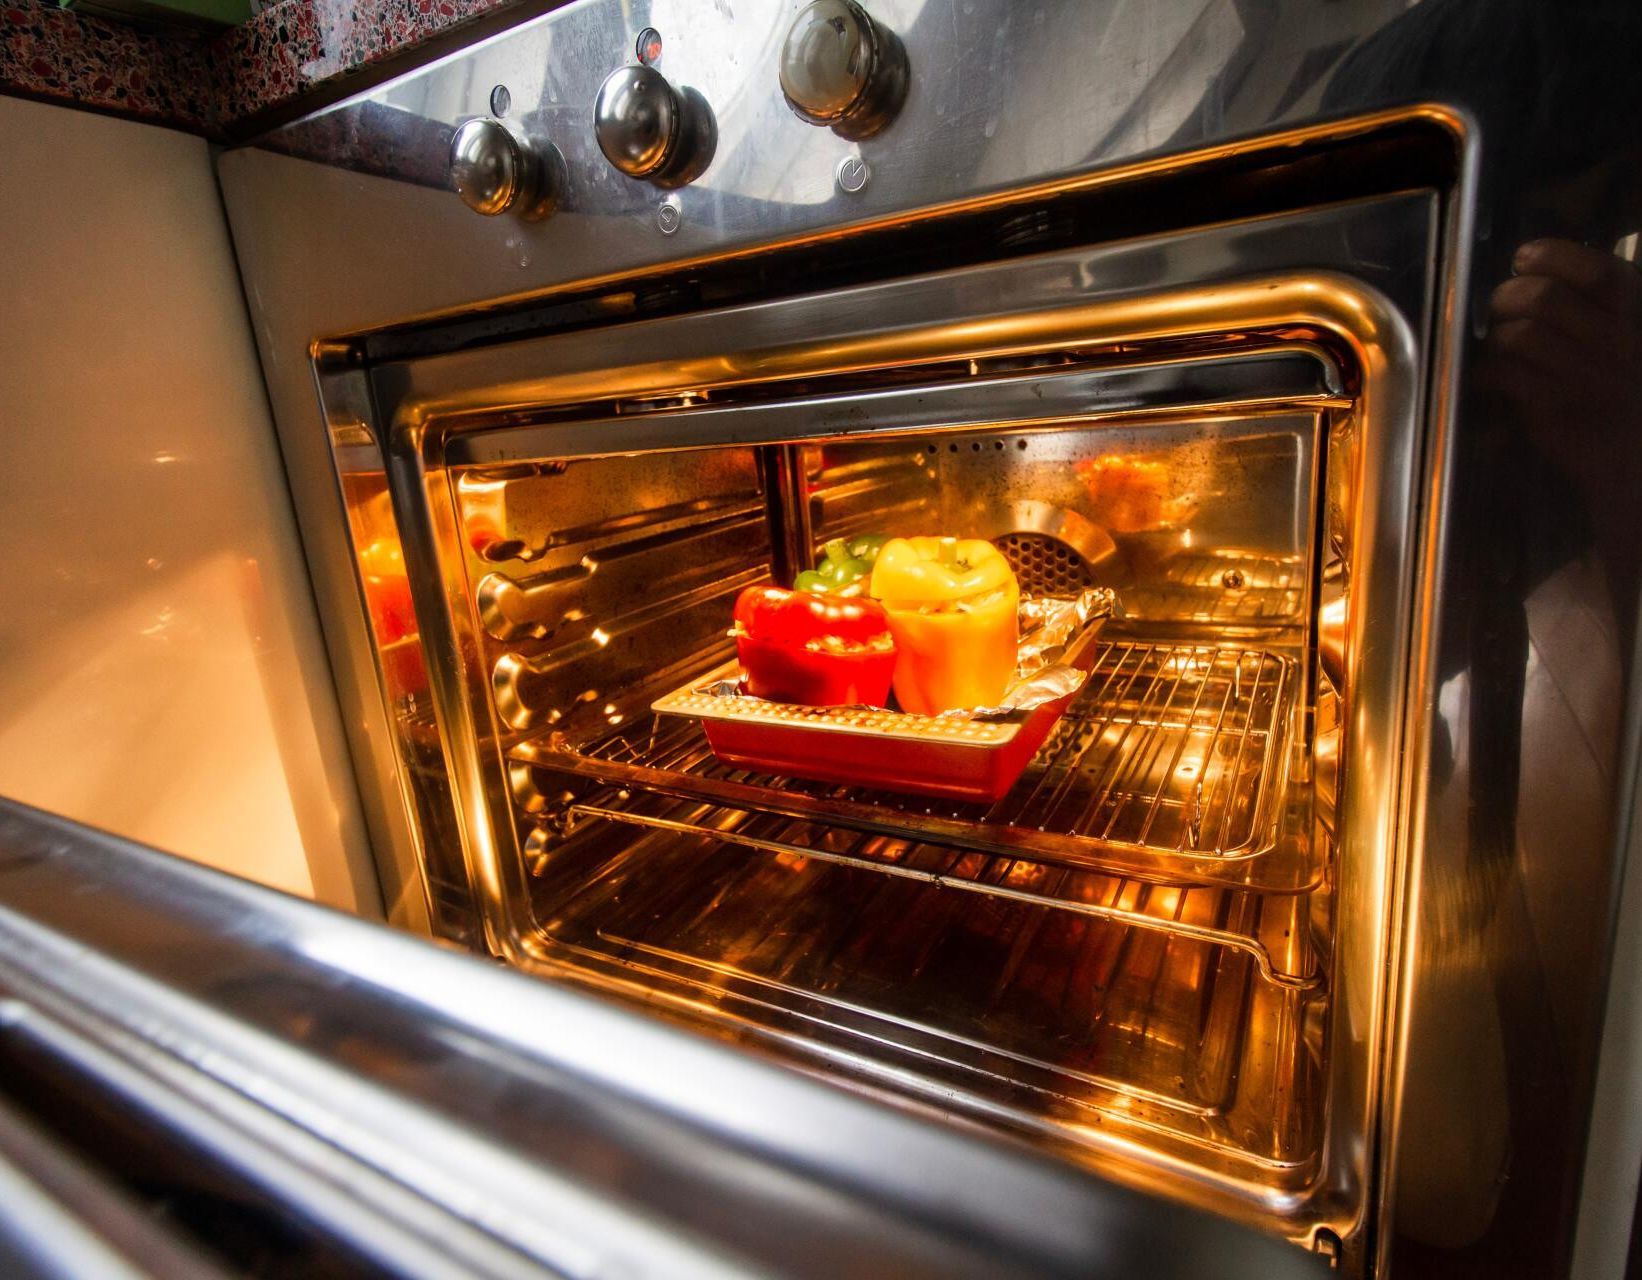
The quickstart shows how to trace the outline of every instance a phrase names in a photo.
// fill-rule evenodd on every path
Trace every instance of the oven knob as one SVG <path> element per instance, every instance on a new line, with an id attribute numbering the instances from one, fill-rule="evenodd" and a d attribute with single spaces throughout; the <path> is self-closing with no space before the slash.
<path id="1" fill-rule="evenodd" d="M 522 142 L 502 125 L 488 118 L 466 120 L 456 131 L 452 141 L 449 171 L 450 186 L 468 207 L 484 215 L 498 215 L 511 210 L 531 219 L 548 216 L 556 206 L 564 181 L 564 162 L 557 148 L 549 142 L 536 149 Z"/>
<path id="2" fill-rule="evenodd" d="M 796 18 L 788 32 L 780 57 L 779 78 L 784 97 L 793 110 L 806 122 L 828 127 L 845 139 L 860 140 L 876 134 L 896 116 L 905 98 L 909 80 L 909 66 L 905 49 L 898 37 L 852 0 L 813 0 Z"/>
<path id="3" fill-rule="evenodd" d="M 665 187 L 681 187 L 701 174 L 710 162 L 716 143 L 716 126 L 706 100 L 693 88 L 675 89 L 660 72 L 646 65 L 627 65 L 611 73 L 602 84 L 594 105 L 595 136 L 605 157 L 621 173 Z"/>

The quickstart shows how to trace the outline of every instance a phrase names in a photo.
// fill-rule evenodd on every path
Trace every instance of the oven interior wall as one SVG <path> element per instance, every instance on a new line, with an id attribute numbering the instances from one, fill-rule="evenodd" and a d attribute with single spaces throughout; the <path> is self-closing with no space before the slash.
<path id="1" fill-rule="evenodd" d="M 545 728 L 579 737 L 629 718 L 660 691 L 682 681 L 723 650 L 733 597 L 744 587 L 768 576 L 772 553 L 766 491 L 756 453 L 748 448 L 545 461 L 506 472 L 475 470 L 454 477 L 459 512 L 468 536 L 469 570 L 499 724 L 505 733 Z"/>
<path id="2" fill-rule="evenodd" d="M 1247 621 L 1271 630 L 1304 626 L 1308 601 L 1306 575 L 1316 519 L 1313 474 L 1318 423 L 1308 416 L 1230 417 L 1023 432 L 968 432 L 867 441 L 845 440 L 803 447 L 813 542 L 874 530 L 899 534 L 943 530 L 995 540 L 1033 581 L 1023 586 L 1064 590 L 1096 584 L 1120 589 L 1129 619 L 1164 624 Z"/>

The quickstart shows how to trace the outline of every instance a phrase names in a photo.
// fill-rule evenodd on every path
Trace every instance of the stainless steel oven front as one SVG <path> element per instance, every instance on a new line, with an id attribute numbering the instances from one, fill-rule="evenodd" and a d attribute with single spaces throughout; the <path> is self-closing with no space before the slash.
<path id="1" fill-rule="evenodd" d="M 222 157 L 222 171 L 393 918 L 911 1108 L 994 1130 L 1111 1177 L 1284 1235 L 1358 1275 L 1404 1273 L 1508 1248 L 1498 1179 L 1522 1157 L 1502 1135 L 1518 1117 L 1508 1095 L 1465 1098 L 1467 1064 L 1432 1058 L 1462 939 L 1442 934 L 1458 852 L 1442 827 L 1457 768 L 1447 638 L 1475 595 L 1454 571 L 1486 504 L 1456 502 L 1480 155 L 1472 104 L 1388 103 L 1361 92 L 1333 119 L 1276 102 L 1206 125 L 1180 113 L 1200 65 L 1230 74 L 1229 7 L 1120 23 L 1122 6 L 984 6 L 996 39 L 989 61 L 937 32 L 942 5 L 820 3 L 742 16 L 573 5 Z M 872 530 L 990 538 L 1029 591 L 1114 590 L 1086 686 L 1018 783 L 995 803 L 912 800 L 885 786 L 810 783 L 718 762 L 697 725 L 652 705 L 726 661 L 731 602 L 745 585 L 790 581 L 827 539 Z M 1313 38 L 1308 100 L 1399 26 L 1363 10 L 1335 46 Z M 816 98 L 837 33 L 862 64 L 852 104 Z M 1613 856 L 1593 847 L 1565 875 L 1595 893 Z M 1073 51 L 1094 47 L 1106 88 L 1083 86 Z M 1577 1139 L 1562 1156 L 1532 1177 L 1566 1186 Z M 1271 71 L 1288 39 L 1268 30 L 1255 66 Z M 1491 1025 L 1532 1033 L 1520 1007 Z"/>

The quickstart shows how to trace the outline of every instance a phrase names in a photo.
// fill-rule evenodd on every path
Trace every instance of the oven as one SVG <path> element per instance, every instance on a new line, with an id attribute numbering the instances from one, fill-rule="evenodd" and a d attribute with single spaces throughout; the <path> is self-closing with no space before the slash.
<path id="1" fill-rule="evenodd" d="M 1470 854 L 1445 842 L 1436 795 L 1456 776 L 1443 611 L 1472 598 L 1451 557 L 1489 516 L 1463 501 L 1456 408 L 1476 221 L 1477 125 L 1463 103 L 1352 101 L 1344 112 L 1274 106 L 1246 132 L 1179 113 L 1233 6 L 1206 5 L 1192 25 L 1101 10 L 1104 94 L 1077 83 L 1080 6 L 979 5 L 1004 54 L 941 38 L 939 4 L 773 5 L 752 15 L 657 4 L 576 4 L 224 156 L 222 172 L 392 921 L 946 1122 L 985 1129 L 1123 1183 L 1284 1236 L 1353 1275 L 1416 1274 L 1445 1248 L 1498 1247 L 1499 1180 L 1514 1160 L 1488 1080 L 1465 1111 L 1462 1057 L 1445 1070 L 1431 1022 L 1483 990 L 1454 988 L 1438 922 Z M 910 797 L 885 780 L 820 783 L 719 759 L 696 720 L 655 706 L 733 660 L 732 606 L 746 586 L 791 583 L 829 540 L 869 532 L 985 538 L 1001 551 L 1029 596 L 1111 591 L 1079 691 L 1017 782 L 988 801 Z M 860 24 L 866 87 L 850 110 L 810 117 L 792 41 L 814 10 Z M 1404 1085 L 1410 1071 L 1436 1072 L 1465 1116 L 1446 1145 Z M 678 120 L 651 152 L 615 90 L 661 95 Z M 1594 891 L 1614 863 L 1591 852 L 1567 878 Z M 1572 1147 L 1529 1178 L 1571 1177 Z M 1412 1241 L 1393 1269 L 1397 1197 Z M 1500 780 L 1469 782 L 1482 804 Z"/>

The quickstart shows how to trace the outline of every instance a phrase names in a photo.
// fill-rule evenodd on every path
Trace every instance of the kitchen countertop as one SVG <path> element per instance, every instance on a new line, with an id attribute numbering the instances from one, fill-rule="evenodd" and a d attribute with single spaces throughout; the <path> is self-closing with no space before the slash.
<path id="1" fill-rule="evenodd" d="M 57 6 L 52 0 L 0 0 L 0 92 L 60 101 L 171 126 L 215 138 L 245 137 L 267 123 L 326 100 L 380 74 L 393 74 L 418 53 L 433 53 L 556 6 L 549 0 L 280 0 L 240 25 L 211 32 L 180 27 L 149 28 Z"/>

